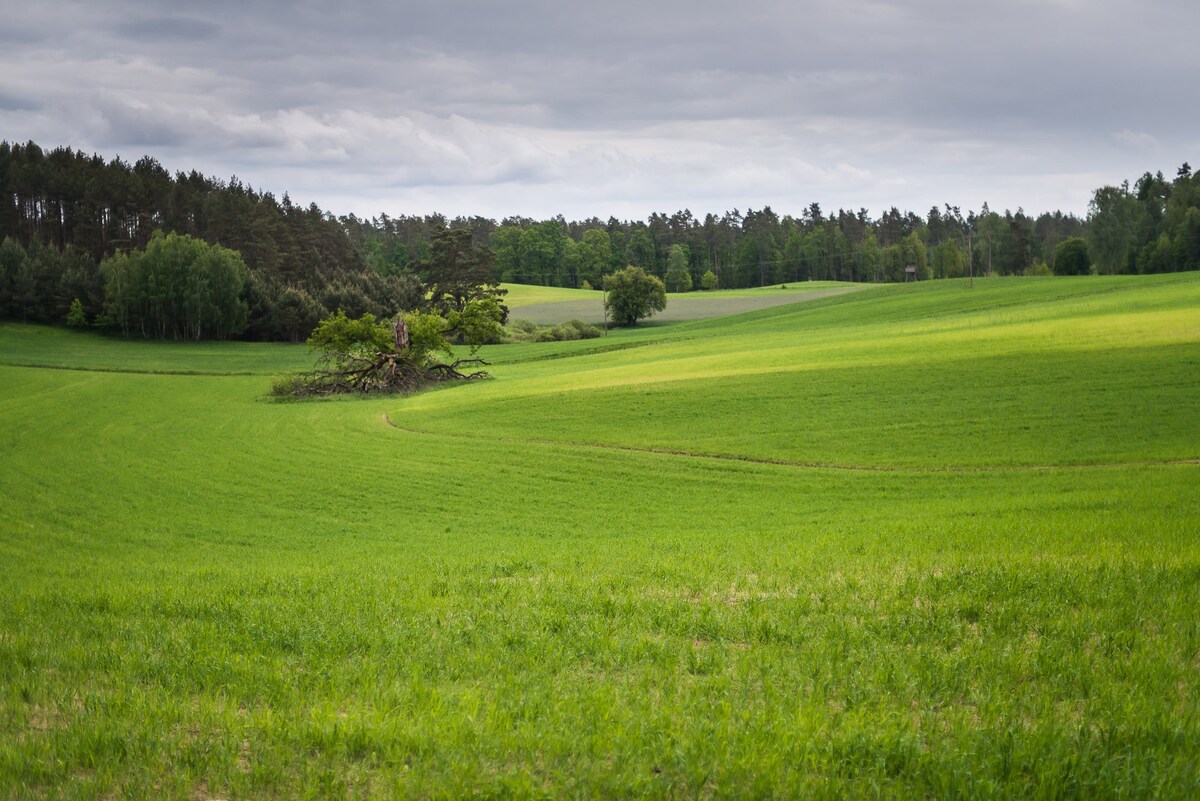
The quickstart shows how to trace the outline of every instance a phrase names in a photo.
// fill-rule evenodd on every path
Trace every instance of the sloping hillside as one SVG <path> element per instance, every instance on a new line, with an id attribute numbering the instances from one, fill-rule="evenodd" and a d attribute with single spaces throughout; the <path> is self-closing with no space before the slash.
<path id="1" fill-rule="evenodd" d="M 1200 274 L 1174 276 L 959 282 L 887 287 L 728 317 L 612 332 L 605 340 L 493 347 L 495 379 L 404 398 L 283 403 L 264 401 L 272 373 L 306 361 L 303 347 L 131 343 L 18 325 L 0 332 L 0 680 L 0 794 L 18 797 L 776 797 L 1190 798 L 1196 791 L 1200 570 Z"/>

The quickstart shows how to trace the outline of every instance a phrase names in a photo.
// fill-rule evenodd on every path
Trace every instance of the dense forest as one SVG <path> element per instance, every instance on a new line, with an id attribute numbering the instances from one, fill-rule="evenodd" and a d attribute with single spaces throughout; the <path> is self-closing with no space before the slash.
<path id="1" fill-rule="evenodd" d="M 63 148 L 47 151 L 32 143 L 21 145 L 0 142 L 0 317 L 24 321 L 63 322 L 75 298 L 80 300 L 87 319 L 122 329 L 118 315 L 110 313 L 114 287 L 102 264 L 124 254 L 144 252 L 157 232 L 184 235 L 239 253 L 245 265 L 238 290 L 249 311 L 244 327 L 219 333 L 249 338 L 299 341 L 307 336 L 319 320 L 338 308 L 356 316 L 368 312 L 387 317 L 419 300 L 419 287 L 413 278 L 396 275 L 384 276 L 368 267 L 339 222 L 313 205 L 303 207 L 254 189 L 238 180 L 220 181 L 193 172 L 171 174 L 152 158 L 144 157 L 133 164 Z M 208 281 L 177 282 L 168 288 L 148 270 L 107 270 L 111 274 L 140 277 L 160 293 L 208 287 Z M 173 325 L 148 327 L 146 336 L 178 336 Z M 159 306 L 186 305 L 188 298 L 165 298 Z"/>
<path id="2" fill-rule="evenodd" d="M 1148 172 L 1133 184 L 1096 189 L 1085 220 L 1058 212 L 1029 216 L 1023 210 L 964 212 L 948 204 L 920 215 L 891 208 L 874 220 L 866 209 L 826 213 L 814 202 L 795 218 L 766 208 L 695 216 L 688 210 L 652 215 L 645 221 L 548 219 L 415 216 L 341 217 L 251 188 L 236 177 L 223 181 L 192 172 L 171 174 L 150 156 L 131 164 L 65 148 L 46 151 L 37 145 L 0 142 L 0 318 L 63 323 L 77 304 L 74 318 L 148 336 L 233 336 L 299 341 L 328 313 L 390 315 L 418 304 L 422 291 L 418 273 L 436 233 L 446 228 L 471 230 L 474 245 L 494 250 L 498 280 L 560 286 L 598 286 L 603 275 L 630 264 L 663 278 L 673 292 L 699 288 L 709 271 L 723 289 L 808 280 L 883 281 L 1052 272 L 1057 247 L 1068 239 L 1083 238 L 1093 270 L 1104 273 L 1176 271 L 1200 268 L 1200 179 L 1185 163 L 1172 180 Z M 154 243 L 155 232 L 187 236 L 239 254 L 245 266 L 222 271 L 222 298 L 230 297 L 230 280 L 247 313 L 229 313 L 211 330 L 194 322 L 130 326 L 117 301 L 131 276 L 142 279 L 139 298 L 154 308 L 201 308 L 210 298 L 164 296 L 170 293 L 204 293 L 211 282 L 200 272 L 187 281 L 167 282 L 152 269 L 137 269 L 136 257 Z"/>

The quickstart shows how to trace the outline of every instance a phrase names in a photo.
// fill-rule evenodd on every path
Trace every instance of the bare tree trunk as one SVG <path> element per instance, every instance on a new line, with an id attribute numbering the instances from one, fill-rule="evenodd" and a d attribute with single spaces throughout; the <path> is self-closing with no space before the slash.
<path id="1" fill-rule="evenodd" d="M 397 318 L 394 325 L 394 338 L 397 352 L 404 351 L 410 347 L 410 333 L 407 325 L 402 318 Z"/>

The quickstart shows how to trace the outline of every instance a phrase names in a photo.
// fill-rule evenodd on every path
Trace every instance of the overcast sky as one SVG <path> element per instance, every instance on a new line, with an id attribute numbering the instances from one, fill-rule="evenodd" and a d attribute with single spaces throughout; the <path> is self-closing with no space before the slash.
<path id="1" fill-rule="evenodd" d="M 149 153 L 171 171 L 193 169 L 247 183 L 340 214 L 457 214 L 643 218 L 653 211 L 719 212 L 764 207 L 797 215 L 814 200 L 827 211 L 867 207 L 874 216 L 891 205 L 924 214 L 932 204 L 1084 213 L 1093 188 L 1160 169 L 1170 177 L 1184 160 L 1200 167 L 1200 3 L 1195 0 L 957 0 L 797 2 L 570 2 L 473 0 L 428 2 L 181 2 L 0 0 L 0 137 L 135 159 Z"/>

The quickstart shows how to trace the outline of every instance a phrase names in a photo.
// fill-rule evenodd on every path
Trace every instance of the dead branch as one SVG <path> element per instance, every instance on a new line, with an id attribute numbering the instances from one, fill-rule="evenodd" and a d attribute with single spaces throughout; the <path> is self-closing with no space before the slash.
<path id="1" fill-rule="evenodd" d="M 325 361 L 310 373 L 297 376 L 278 386 L 275 393 L 298 397 L 346 394 L 397 393 L 405 394 L 417 391 L 432 384 L 454 380 L 478 380 L 492 377 L 487 371 L 464 372 L 461 368 L 468 366 L 490 366 L 487 361 L 477 358 L 459 359 L 451 363 L 419 364 L 405 353 L 376 353 L 373 358 L 349 354 L 339 354 Z"/>

